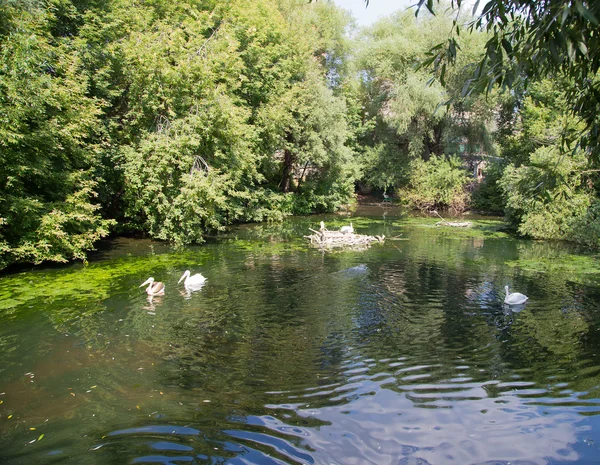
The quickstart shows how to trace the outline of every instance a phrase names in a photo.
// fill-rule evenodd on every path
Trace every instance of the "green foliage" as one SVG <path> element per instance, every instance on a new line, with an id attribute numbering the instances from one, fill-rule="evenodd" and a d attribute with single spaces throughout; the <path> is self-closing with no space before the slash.
<path id="1" fill-rule="evenodd" d="M 374 131 L 362 141 L 372 148 L 385 143 L 388 147 L 377 149 L 377 152 L 399 153 L 392 158 L 417 157 L 430 152 L 441 153 L 440 140 L 440 132 L 444 117 L 445 109 L 438 106 L 444 99 L 444 88 L 438 83 L 428 87 L 429 76 L 423 71 L 416 70 L 416 66 L 425 55 L 426 51 L 449 29 L 449 25 L 444 19 L 432 19 L 427 21 L 425 27 L 417 22 L 411 13 L 407 12 L 380 21 L 364 31 L 357 39 L 357 51 L 354 65 L 359 75 L 361 88 L 361 98 L 367 119 L 372 119 L 375 124 Z M 397 177 L 394 173 L 381 172 L 376 166 L 365 166 L 366 178 L 374 178 L 379 175 Z M 369 161 L 374 157 L 368 156 L 365 161 Z"/>
<path id="2" fill-rule="evenodd" d="M 40 263 L 44 261 L 65 262 L 73 259 L 86 260 L 86 251 L 93 250 L 95 242 L 108 235 L 110 226 L 114 224 L 114 220 L 103 220 L 98 214 L 99 205 L 91 203 L 96 194 L 94 188 L 96 184 L 84 172 L 73 172 L 67 182 L 76 186 L 76 191 L 67 196 L 65 200 L 44 205 L 45 214 L 40 212 L 37 228 L 22 236 L 18 244 L 10 252 L 11 261 Z"/>
<path id="3" fill-rule="evenodd" d="M 65 261 L 71 259 L 85 259 L 85 250 L 90 250 L 98 239 L 107 235 L 110 222 L 102 219 L 95 199 L 97 182 L 93 173 L 98 164 L 97 154 L 103 139 L 103 132 L 99 117 L 101 111 L 99 102 L 87 95 L 87 81 L 80 71 L 83 65 L 75 42 L 63 41 L 52 35 L 55 9 L 37 10 L 34 6 L 18 2 L 5 5 L 2 11 L 11 19 L 0 35 L 0 199 L 0 268 L 14 262 Z"/>
<path id="4" fill-rule="evenodd" d="M 599 226 L 595 205 L 597 201 L 594 185 L 593 171 L 588 170 L 589 163 L 583 150 L 563 151 L 560 141 L 562 133 L 576 131 L 581 128 L 581 123 L 567 112 L 567 98 L 562 81 L 555 82 L 546 80 L 531 85 L 521 104 L 518 123 L 511 133 L 504 136 L 504 157 L 512 162 L 507 168 L 499 183 L 506 199 L 506 210 L 507 218 L 514 228 L 521 234 L 540 239 L 557 239 L 579 242 L 591 246 L 598 246 Z"/>
<path id="5" fill-rule="evenodd" d="M 333 94 L 315 74 L 311 73 L 307 75 L 305 80 L 293 85 L 284 93 L 262 108 L 258 118 L 263 129 L 262 140 L 267 144 L 270 152 L 280 152 L 283 162 L 281 183 L 284 191 L 296 190 L 301 196 L 325 196 L 330 195 L 348 200 L 352 194 L 352 184 L 354 177 L 351 152 L 345 144 L 349 134 L 345 117 L 346 108 L 343 100 Z M 333 204 L 338 203 L 332 199 Z"/>
<path id="6" fill-rule="evenodd" d="M 515 101 L 507 102 L 513 106 L 512 110 L 514 114 L 514 106 L 518 104 L 519 113 L 508 129 L 503 130 L 501 139 L 503 156 L 517 165 L 527 163 L 530 154 L 541 146 L 554 146 L 558 147 L 561 143 L 561 133 L 576 131 L 581 128 L 581 123 L 568 112 L 568 98 L 563 89 L 569 85 L 565 80 L 552 80 L 549 79 L 530 84 L 526 92 Z"/>
<path id="7" fill-rule="evenodd" d="M 399 186 L 406 183 L 410 172 L 410 158 L 405 154 L 394 149 L 391 144 L 381 142 L 374 147 L 367 146 L 361 156 L 361 160 L 364 172 L 362 179 L 370 185 L 385 191 L 394 186 Z"/>
<path id="8" fill-rule="evenodd" d="M 276 219 L 293 212 L 331 211 L 348 202 L 352 194 L 353 173 L 351 153 L 345 145 L 347 137 L 344 102 L 325 86 L 323 63 L 311 59 L 313 54 L 332 41 L 307 33 L 303 21 L 313 25 L 316 21 L 306 18 L 292 25 L 286 23 L 281 13 L 268 2 L 246 2 L 219 10 L 218 24 L 207 37 L 206 26 L 196 22 L 185 23 L 185 32 L 171 23 L 158 30 L 152 22 L 147 27 L 145 53 L 139 54 L 139 35 L 124 48 L 130 56 L 130 87 L 145 93 L 134 100 L 150 106 L 130 109 L 128 122 L 143 127 L 156 126 L 151 130 L 140 131 L 137 139 L 124 149 L 127 216 L 138 226 L 154 237 L 179 243 L 201 242 L 203 234 L 234 222 Z M 286 15 L 298 19 L 298 8 L 287 4 Z M 162 39 L 167 34 L 180 44 L 174 52 L 173 44 Z M 154 69 L 156 84 L 147 83 L 149 69 Z M 165 60 L 157 65 L 155 56 L 164 56 Z M 151 115 L 159 115 L 151 124 Z"/>
<path id="9" fill-rule="evenodd" d="M 600 69 L 600 43 L 597 36 L 600 18 L 600 3 L 596 1 L 532 0 L 488 0 L 476 19 L 465 25 L 457 20 L 453 24 L 453 33 L 446 43 L 441 43 L 433 49 L 428 63 L 440 70 L 457 57 L 457 39 L 462 29 L 488 31 L 489 37 L 483 49 L 483 57 L 473 69 L 469 87 L 473 91 L 488 91 L 495 85 L 511 88 L 546 78 L 551 79 L 563 76 L 569 81 L 567 107 L 573 115 L 580 117 L 586 123 L 574 131 L 563 133 L 568 139 L 577 140 L 579 145 L 589 150 L 596 163 L 600 157 L 600 119 L 597 105 L 600 88 L 598 73 Z M 433 13 L 433 0 L 419 0 L 417 4 L 418 11 L 424 6 Z M 460 10 L 463 2 L 459 0 L 451 0 L 451 8 Z"/>
<path id="10" fill-rule="evenodd" d="M 464 94 L 468 63 L 491 59 L 489 46 L 497 31 L 469 35 L 447 43 L 463 50 L 453 64 L 439 62 L 438 81 L 430 83 L 428 74 L 418 66 L 432 48 L 460 24 L 447 16 L 416 17 L 409 11 L 383 20 L 359 33 L 353 43 L 347 36 L 350 17 L 331 3 L 296 0 L 143 2 L 126 1 L 30 0 L 5 2 L 0 10 L 0 268 L 16 262 L 84 260 L 93 243 L 110 232 L 137 231 L 178 244 L 202 242 L 204 235 L 237 222 L 277 220 L 294 213 L 332 212 L 352 202 L 356 180 L 388 192 L 399 187 L 408 203 L 419 208 L 467 208 L 466 174 L 455 157 L 447 159 L 441 154 L 479 155 L 500 153 L 514 165 L 504 182 L 520 186 L 514 195 L 537 196 L 523 179 L 544 177 L 543 187 L 565 201 L 554 203 L 556 219 L 565 213 L 574 200 L 577 214 L 554 228 L 569 230 L 558 234 L 543 230 L 547 237 L 567 237 L 593 245 L 598 213 L 593 177 L 580 178 L 572 193 L 554 191 L 554 185 L 588 167 L 577 161 L 567 174 L 553 172 L 549 160 L 539 173 L 531 160 L 536 157 L 556 159 L 555 153 L 544 148 L 558 146 L 561 134 L 593 133 L 593 126 L 578 123 L 563 110 L 573 101 L 573 94 L 558 91 L 555 82 L 540 82 L 510 94 L 491 93 L 488 101 L 479 93 Z M 475 205 L 486 210 L 500 211 L 499 171 L 491 169 L 486 182 L 475 192 Z M 549 219 L 521 206 L 510 210 L 510 218 L 527 234 Z M 565 89 L 579 88 L 578 73 L 558 81 Z M 578 18 L 593 22 L 595 7 L 577 11 Z M 580 43 L 568 63 L 576 63 L 585 53 Z M 591 60 L 596 55 L 588 36 L 583 43 Z M 590 73 L 589 86 L 596 88 L 598 79 Z M 494 120 L 501 121 L 496 140 Z M 564 10 L 568 21 L 576 10 Z M 452 106 L 439 105 L 452 99 Z"/>
<path id="11" fill-rule="evenodd" d="M 235 222 L 274 220 L 295 212 L 332 211 L 351 201 L 356 167 L 345 141 L 349 138 L 344 100 L 327 87 L 342 79 L 347 44 L 343 31 L 350 18 L 331 4 L 308 5 L 295 0 L 274 3 L 267 1 L 152 2 L 51 0 L 43 9 L 35 2 L 10 2 L 0 13 L 0 158 L 0 267 L 18 261 L 82 259 L 97 239 L 108 234 L 109 221 L 101 216 L 119 220 L 118 231 L 140 230 L 155 238 L 180 243 L 201 242 L 204 234 Z"/>
<path id="12" fill-rule="evenodd" d="M 468 195 L 466 191 L 466 187 L 469 180 L 468 175 L 461 162 L 457 157 L 441 157 L 433 156 L 427 161 L 420 159 L 414 160 L 411 164 L 411 172 L 408 184 L 405 188 L 400 189 L 398 193 L 402 200 L 411 207 L 424 211 L 435 209 L 449 209 L 455 212 L 462 212 L 468 207 Z"/>
<path id="13" fill-rule="evenodd" d="M 490 214 L 502 214 L 504 210 L 504 205 L 505 201 L 503 192 L 499 183 L 504 171 L 504 163 L 499 161 L 487 160 L 484 170 L 485 176 L 481 183 L 475 186 L 471 194 L 471 205 L 473 209 Z"/>
<path id="14" fill-rule="evenodd" d="M 581 169 L 585 164 L 585 158 L 580 154 L 573 156 L 562 153 L 555 147 L 539 147 L 530 157 L 528 164 L 517 167 L 513 165 L 508 166 L 500 182 L 507 198 L 506 212 L 509 220 L 518 226 L 519 233 L 536 238 L 586 241 L 589 245 L 598 245 L 598 223 L 591 230 L 589 223 L 594 221 L 596 215 L 587 212 L 593 202 L 593 193 L 582 181 Z"/>
<path id="15" fill-rule="evenodd" d="M 405 185 L 410 174 L 410 160 L 421 157 L 426 159 L 432 154 L 493 155 L 497 152 L 492 136 L 494 125 L 496 103 L 487 101 L 483 96 L 473 95 L 464 98 L 461 94 L 465 79 L 464 64 L 480 57 L 479 47 L 486 41 L 483 34 L 469 36 L 460 40 L 464 52 L 461 62 L 445 67 L 439 81 L 432 81 L 430 74 L 419 66 L 433 46 L 445 37 L 452 27 L 452 19 L 444 16 L 415 18 L 411 12 L 405 12 L 379 21 L 358 36 L 354 64 L 358 71 L 360 87 L 357 93 L 362 103 L 362 107 L 353 121 L 361 146 L 362 182 L 383 190 Z M 449 100 L 453 102 L 450 107 L 442 104 Z"/>

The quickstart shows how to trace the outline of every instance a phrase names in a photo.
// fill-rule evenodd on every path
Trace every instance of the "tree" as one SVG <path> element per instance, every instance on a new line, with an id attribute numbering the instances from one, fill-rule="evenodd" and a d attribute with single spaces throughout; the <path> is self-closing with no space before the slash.
<path id="1" fill-rule="evenodd" d="M 595 170 L 586 170 L 587 162 L 583 149 L 564 152 L 559 144 L 560 134 L 566 131 L 575 132 L 581 124 L 567 111 L 567 95 L 555 81 L 545 80 L 530 85 L 526 96 L 521 103 L 518 121 L 511 136 L 506 137 L 503 154 L 505 159 L 511 162 L 498 182 L 507 200 L 505 209 L 508 220 L 519 233 L 533 238 L 571 240 L 597 247 L 600 234 L 600 223 L 598 219 L 598 200 L 593 188 L 597 178 Z"/>
<path id="2" fill-rule="evenodd" d="M 405 184 L 410 176 L 410 161 L 416 158 L 428 159 L 432 155 L 485 153 L 493 155 L 496 149 L 491 136 L 494 117 L 495 101 L 489 101 L 479 95 L 462 96 L 461 91 L 465 80 L 463 65 L 480 57 L 479 47 L 485 40 L 484 33 L 460 37 L 464 52 L 455 63 L 446 68 L 443 80 L 432 81 L 429 71 L 418 68 L 430 49 L 451 31 L 452 21 L 444 16 L 427 16 L 416 18 L 408 11 L 380 20 L 357 37 L 354 58 L 358 84 L 358 93 L 363 108 L 350 107 L 364 114 L 353 116 L 354 125 L 361 134 L 363 170 L 363 181 L 384 191 Z M 453 104 L 446 107 L 442 103 L 451 99 Z M 366 126 L 373 129 L 364 132 Z"/>
<path id="3" fill-rule="evenodd" d="M 485 44 L 483 58 L 474 66 L 471 79 L 464 91 L 488 91 L 495 85 L 511 88 L 522 83 L 527 84 L 545 77 L 552 78 L 565 75 L 572 84 L 568 90 L 568 99 L 572 113 L 584 121 L 584 126 L 573 133 L 564 134 L 567 141 L 574 140 L 583 148 L 587 150 L 593 161 L 600 162 L 600 78 L 598 74 L 600 67 L 600 42 L 598 33 L 600 13 L 600 2 L 591 0 L 488 0 L 476 18 L 466 25 L 467 30 L 485 30 L 491 35 Z M 453 34 L 445 44 L 441 43 L 435 46 L 427 63 L 433 65 L 443 75 L 447 65 L 455 60 L 459 48 L 457 38 L 465 27 L 456 19 L 453 24 Z M 417 13 L 424 8 L 434 14 L 434 0 L 418 0 Z M 465 0 L 451 0 L 450 7 L 459 13 Z M 480 2 L 476 0 L 473 10 L 475 13 Z"/>
<path id="4" fill-rule="evenodd" d="M 280 8 L 266 1 L 221 2 L 210 12 L 190 1 L 183 19 L 173 13 L 160 17 L 150 14 L 146 5 L 138 5 L 139 24 L 120 41 L 127 88 L 126 112 L 121 116 L 124 135 L 119 157 L 123 160 L 127 219 L 156 238 L 182 243 L 200 242 L 204 233 L 237 221 L 260 221 L 299 211 L 332 210 L 351 199 L 353 178 L 350 153 L 345 144 L 347 136 L 344 101 L 327 87 L 327 66 L 321 55 L 335 41 L 315 27 L 319 22 L 305 18 L 294 2 L 288 2 Z M 309 16 L 325 8 L 320 5 L 308 11 Z M 184 19 L 191 14 L 196 20 Z"/>
<path id="5" fill-rule="evenodd" d="M 427 161 L 418 158 L 412 162 L 409 183 L 400 190 L 400 195 L 410 207 L 425 211 L 429 211 L 433 209 L 448 209 L 455 213 L 462 213 L 468 206 L 468 195 L 466 187 L 469 180 L 467 172 L 460 159 L 456 157 L 433 156 Z"/>
<path id="6" fill-rule="evenodd" d="M 8 0 L 0 9 L 0 268 L 12 262 L 64 261 L 73 258 L 85 259 L 86 251 L 118 221 L 117 231 L 141 231 L 153 237 L 178 243 L 201 242 L 203 234 L 234 222 L 273 219 L 299 211 L 332 210 L 351 200 L 354 175 L 351 150 L 345 145 L 348 134 L 344 98 L 334 91 L 344 72 L 346 14 L 331 4 L 306 5 L 302 0 L 182 1 L 156 0 L 132 3 L 125 0 Z M 286 150 L 290 155 L 288 162 L 278 156 Z M 267 121 L 270 114 L 283 120 Z"/>
<path id="7" fill-rule="evenodd" d="M 66 261 L 75 258 L 82 259 L 98 239 L 107 235 L 111 221 L 101 218 L 96 197 L 98 157 L 104 138 L 99 118 L 101 107 L 98 101 L 87 95 L 87 81 L 80 56 L 77 52 L 78 42 L 62 36 L 63 31 L 54 27 L 57 20 L 55 9 L 38 7 L 34 2 L 12 2 L 2 6 L 2 16 L 7 20 L 0 28 L 0 268 L 14 262 Z"/>

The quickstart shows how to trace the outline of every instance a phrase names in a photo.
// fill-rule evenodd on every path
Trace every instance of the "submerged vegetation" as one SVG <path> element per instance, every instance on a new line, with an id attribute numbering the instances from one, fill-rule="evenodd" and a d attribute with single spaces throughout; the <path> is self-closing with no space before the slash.
<path id="1" fill-rule="evenodd" d="M 234 223 L 282 219 L 286 215 L 334 211 L 354 201 L 355 186 L 398 198 L 412 208 L 463 211 L 469 208 L 505 215 L 515 232 L 531 237 L 570 240 L 597 247 L 600 234 L 600 212 L 597 188 L 597 161 L 584 145 L 565 146 L 563 134 L 590 134 L 589 119 L 582 123 L 565 105 L 577 83 L 574 76 L 557 69 L 557 76 L 535 76 L 527 86 L 516 81 L 509 92 L 495 89 L 467 92 L 472 64 L 489 56 L 489 32 L 477 30 L 457 37 L 460 53 L 433 76 L 422 65 L 436 45 L 445 40 L 458 23 L 450 17 L 409 11 L 386 18 L 357 32 L 348 13 L 327 1 L 277 0 L 151 2 L 56 0 L 5 1 L 0 9 L 0 269 L 14 263 L 84 259 L 99 239 L 113 233 L 138 233 L 177 244 L 202 243 L 206 234 Z M 470 173 L 480 165 L 487 177 L 478 183 Z M 599 78 L 592 69 L 590 85 L 596 88 Z M 588 23 L 595 20 L 592 10 L 586 10 Z"/>

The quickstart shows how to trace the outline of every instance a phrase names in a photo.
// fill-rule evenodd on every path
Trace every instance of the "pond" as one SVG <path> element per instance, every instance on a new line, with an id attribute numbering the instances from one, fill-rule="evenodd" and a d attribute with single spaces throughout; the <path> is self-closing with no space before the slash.
<path id="1" fill-rule="evenodd" d="M 517 240 L 502 232 L 498 221 L 480 220 L 470 229 L 435 227 L 436 219 L 405 218 L 392 209 L 375 208 L 355 211 L 351 220 L 357 233 L 386 234 L 386 242 L 364 251 L 321 252 L 308 247 L 304 236 L 322 220 L 333 229 L 351 221 L 338 215 L 290 219 L 281 224 L 243 226 L 201 245 L 183 249 L 145 240 L 118 239 L 104 245 L 86 264 L 39 268 L 0 276 L 0 463 L 6 465 L 35 464 L 431 464 L 600 464 L 600 263 L 595 256 L 562 244 Z M 186 269 L 204 274 L 208 281 L 199 291 L 188 293 L 177 281 Z M 165 283 L 166 295 L 149 299 L 139 285 L 150 276 Z M 505 285 L 530 297 L 525 306 L 510 308 L 503 305 Z"/>

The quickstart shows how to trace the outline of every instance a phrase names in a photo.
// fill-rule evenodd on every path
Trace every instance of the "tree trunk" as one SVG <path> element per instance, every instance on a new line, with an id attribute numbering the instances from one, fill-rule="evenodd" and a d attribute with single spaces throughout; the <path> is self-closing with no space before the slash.
<path id="1" fill-rule="evenodd" d="M 282 179 L 280 184 L 283 192 L 285 193 L 293 191 L 293 171 L 295 159 L 293 154 L 287 147 L 284 151 L 284 158 L 282 172 Z M 290 145 L 293 141 L 293 136 L 289 132 L 286 136 L 286 142 Z"/>
<path id="2" fill-rule="evenodd" d="M 443 151 L 442 136 L 442 129 L 443 129 L 441 124 L 437 124 L 433 129 L 433 138 L 432 140 L 428 138 L 428 144 L 430 152 L 438 156 L 442 155 Z"/>
<path id="3" fill-rule="evenodd" d="M 286 149 L 284 152 L 284 158 L 282 174 L 282 178 L 281 182 L 282 190 L 285 193 L 292 191 L 292 182 L 293 160 L 293 155 Z"/>

